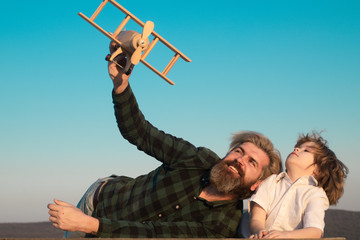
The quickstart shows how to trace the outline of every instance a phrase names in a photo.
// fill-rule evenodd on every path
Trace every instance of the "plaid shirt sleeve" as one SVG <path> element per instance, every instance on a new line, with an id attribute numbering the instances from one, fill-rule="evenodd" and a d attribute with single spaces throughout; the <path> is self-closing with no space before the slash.
<path id="1" fill-rule="evenodd" d="M 146 121 L 138 106 L 137 102 L 130 86 L 130 84 L 123 93 L 118 95 L 113 93 L 113 100 L 116 118 L 118 126 L 123 137 L 133 144 L 137 146 L 137 148 L 160 161 L 170 165 L 177 161 L 181 160 L 188 159 L 196 154 L 200 156 L 198 160 L 201 161 L 195 163 L 198 166 L 203 166 L 203 168 L 208 169 L 214 165 L 218 159 L 217 155 L 209 150 L 204 148 L 197 148 L 190 143 L 180 138 L 167 134 L 153 126 L 152 124 Z M 213 161 L 209 161 L 209 156 L 216 155 Z M 193 167 L 185 165 L 187 164 L 184 160 L 183 165 L 185 167 Z M 205 153 L 199 155 L 199 151 Z M 192 162 L 188 164 L 195 164 Z"/>

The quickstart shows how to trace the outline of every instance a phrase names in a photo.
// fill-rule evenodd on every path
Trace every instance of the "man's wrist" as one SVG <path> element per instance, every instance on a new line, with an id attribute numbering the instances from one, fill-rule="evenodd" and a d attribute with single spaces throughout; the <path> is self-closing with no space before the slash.
<path id="1" fill-rule="evenodd" d="M 85 221 L 84 229 L 81 231 L 87 233 L 94 235 L 96 235 L 98 233 L 99 225 L 99 220 L 96 218 L 89 216 L 88 217 L 87 221 Z"/>
<path id="2" fill-rule="evenodd" d="M 119 86 L 114 86 L 114 93 L 116 94 L 120 94 L 125 91 L 126 87 L 127 89 L 128 84 L 124 84 Z"/>

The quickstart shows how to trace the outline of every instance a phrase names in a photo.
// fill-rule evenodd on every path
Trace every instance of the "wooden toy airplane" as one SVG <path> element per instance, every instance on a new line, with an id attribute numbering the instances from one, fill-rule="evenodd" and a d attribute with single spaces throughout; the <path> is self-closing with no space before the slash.
<path id="1" fill-rule="evenodd" d="M 131 70 L 131 66 L 135 65 L 141 62 L 150 69 L 170 84 L 175 85 L 169 78 L 165 77 L 180 57 L 187 62 L 191 62 L 192 61 L 153 30 L 154 26 L 154 23 L 150 21 L 144 23 L 114 0 L 104 0 L 90 18 L 81 13 L 78 13 L 81 17 L 113 41 L 115 42 L 117 49 L 114 53 L 110 54 L 106 57 L 106 61 L 113 61 L 115 57 L 121 54 L 125 54 L 127 61 L 124 69 L 125 73 L 129 74 Z M 112 4 L 126 15 L 124 19 L 113 33 L 106 31 L 94 22 L 96 18 L 108 2 Z M 166 46 L 176 54 L 173 57 L 162 72 L 159 71 L 149 64 L 145 59 L 158 41 L 162 42 Z M 135 31 L 122 31 L 130 19 L 131 19 L 142 27 L 143 31 L 141 34 Z M 155 37 L 150 43 L 148 38 L 151 34 Z"/>

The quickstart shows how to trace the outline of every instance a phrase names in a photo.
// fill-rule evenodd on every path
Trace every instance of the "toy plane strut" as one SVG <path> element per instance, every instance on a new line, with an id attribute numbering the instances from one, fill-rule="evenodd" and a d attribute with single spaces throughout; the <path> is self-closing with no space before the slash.
<path id="1" fill-rule="evenodd" d="M 191 60 L 153 30 L 153 22 L 148 22 L 144 23 L 114 0 L 103 0 L 102 2 L 90 18 L 87 17 L 80 12 L 77 14 L 106 36 L 117 44 L 119 48 L 114 55 L 108 57 L 107 60 L 111 59 L 112 61 L 116 56 L 116 55 L 122 52 L 126 53 L 128 57 L 128 62 L 124 70 L 129 70 L 131 64 L 135 65 L 140 61 L 146 66 L 170 84 L 174 85 L 174 83 L 166 76 L 175 63 L 180 57 L 187 62 L 191 62 Z M 109 2 L 126 15 L 124 19 L 113 33 L 106 31 L 97 24 L 96 25 L 95 20 L 108 2 Z M 174 55 L 165 68 L 161 72 L 149 64 L 145 59 L 154 47 L 159 41 L 173 51 Z M 130 19 L 131 19 L 143 28 L 143 33 L 141 34 L 134 31 L 123 31 L 124 28 Z M 154 38 L 150 43 L 147 38 L 149 35 L 153 35 Z M 130 35 L 132 39 L 128 39 Z"/>

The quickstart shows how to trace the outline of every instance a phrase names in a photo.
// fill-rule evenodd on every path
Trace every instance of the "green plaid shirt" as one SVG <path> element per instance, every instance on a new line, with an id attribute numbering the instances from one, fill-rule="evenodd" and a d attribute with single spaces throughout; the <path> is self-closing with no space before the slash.
<path id="1" fill-rule="evenodd" d="M 135 98 L 129 85 L 123 94 L 117 95 L 113 94 L 115 113 L 119 129 L 124 137 L 131 143 L 135 145 L 142 151 L 162 162 L 161 166 L 148 174 L 133 178 L 121 176 L 110 180 L 99 193 L 98 203 L 95 209 L 94 216 L 99 219 L 100 224 L 97 236 L 104 238 L 122 237 L 127 238 L 214 238 L 235 237 L 242 213 L 242 200 L 221 201 L 209 202 L 199 197 L 202 189 L 209 182 L 209 171 L 214 164 L 221 160 L 215 153 L 208 149 L 201 147 L 197 148 L 188 142 L 160 131 L 147 122 L 139 109 Z"/>

